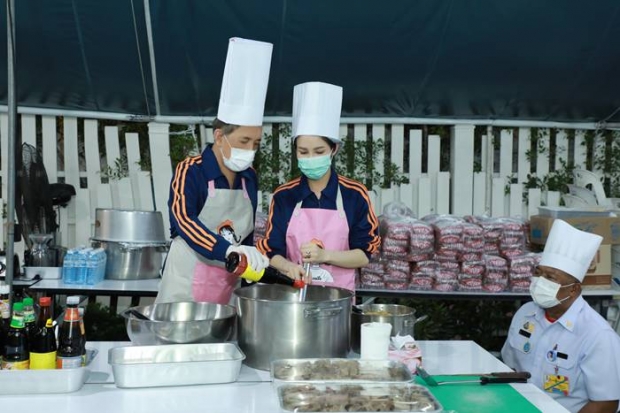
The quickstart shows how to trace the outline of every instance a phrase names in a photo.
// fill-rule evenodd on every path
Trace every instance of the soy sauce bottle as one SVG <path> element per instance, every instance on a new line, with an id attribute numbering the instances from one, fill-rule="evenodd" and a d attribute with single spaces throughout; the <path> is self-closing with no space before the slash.
<path id="1" fill-rule="evenodd" d="M 59 333 L 57 357 L 57 369 L 63 369 L 78 368 L 82 366 L 82 347 L 83 341 L 81 331 L 80 319 L 78 307 L 79 301 L 79 296 L 69 296 L 67 299 L 67 307 L 63 318 L 63 322 Z"/>
<path id="2" fill-rule="evenodd" d="M 56 369 L 57 346 L 52 319 L 53 319 L 51 308 L 51 297 L 40 297 L 39 302 L 40 310 L 37 325 L 37 330 L 32 340 L 30 340 L 30 369 Z"/>
<path id="3" fill-rule="evenodd" d="M 10 326 L 3 349 L 2 356 L 2 370 L 25 370 L 29 369 L 29 356 L 28 347 L 29 349 L 28 337 L 25 328 L 23 309 L 23 302 L 18 302 L 13 304 L 13 315 Z"/>
<path id="4" fill-rule="evenodd" d="M 241 277 L 251 281 L 269 284 L 280 284 L 290 286 L 296 288 L 303 288 L 304 284 L 303 280 L 294 280 L 288 277 L 274 268 L 270 266 L 259 272 L 254 271 L 248 264 L 246 256 L 235 252 L 231 252 L 226 259 L 225 263 L 225 267 L 227 271 Z"/>

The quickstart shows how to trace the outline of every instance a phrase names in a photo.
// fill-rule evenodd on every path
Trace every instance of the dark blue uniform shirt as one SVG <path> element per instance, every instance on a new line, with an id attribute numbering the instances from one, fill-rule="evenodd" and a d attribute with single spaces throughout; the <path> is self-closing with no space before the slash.
<path id="1" fill-rule="evenodd" d="M 253 207 L 253 222 L 257 206 L 257 198 L 258 184 L 255 170 L 251 168 L 236 174 L 233 188 L 230 188 L 228 181 L 220 169 L 213 151 L 212 145 L 208 145 L 201 155 L 187 158 L 178 164 L 171 182 L 169 202 L 170 228 L 171 238 L 181 236 L 193 250 L 208 259 L 224 261 L 226 251 L 231 244 L 221 236 L 207 228 L 199 221 L 198 217 L 204 206 L 208 196 L 208 181 L 214 180 L 215 188 L 230 189 L 242 189 L 242 178 L 244 178 L 247 191 Z M 253 231 L 242 241 L 242 245 L 253 245 Z M 222 216 L 222 220 L 227 218 Z"/>
<path id="2" fill-rule="evenodd" d="M 361 183 L 339 175 L 332 169 L 330 178 L 326 187 L 321 193 L 320 200 L 310 189 L 307 178 L 303 175 L 279 187 L 274 193 L 270 208 L 265 238 L 258 243 L 257 248 L 262 252 L 270 257 L 276 255 L 287 256 L 286 239 L 287 228 L 295 207 L 299 201 L 303 201 L 300 207 L 307 208 L 337 210 L 337 188 L 340 188 L 345 213 L 349 228 L 349 250 L 361 249 L 369 256 L 379 248 L 380 240 L 378 233 L 378 222 L 370 201 L 366 188 Z"/>

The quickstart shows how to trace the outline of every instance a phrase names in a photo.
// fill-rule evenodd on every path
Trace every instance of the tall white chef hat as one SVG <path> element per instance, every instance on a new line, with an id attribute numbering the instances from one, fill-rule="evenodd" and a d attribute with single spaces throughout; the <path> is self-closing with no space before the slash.
<path id="1" fill-rule="evenodd" d="M 325 137 L 337 144 L 343 143 L 339 136 L 340 117 L 341 113 L 343 92 L 342 87 L 320 82 L 308 82 L 294 86 L 292 134 L 294 139 L 301 135 L 313 135 Z"/>
<path id="2" fill-rule="evenodd" d="M 261 126 L 263 121 L 264 109 L 269 76 L 273 45 L 269 43 L 239 38 L 230 38 L 222 83 L 217 116 L 221 121 L 231 124 L 245 126 Z"/>
<path id="3" fill-rule="evenodd" d="M 549 235 L 546 242 L 540 265 L 555 268 L 570 274 L 581 282 L 584 278 L 592 262 L 603 239 L 601 236 L 578 230 L 562 220 L 556 219 L 553 224 Z"/>

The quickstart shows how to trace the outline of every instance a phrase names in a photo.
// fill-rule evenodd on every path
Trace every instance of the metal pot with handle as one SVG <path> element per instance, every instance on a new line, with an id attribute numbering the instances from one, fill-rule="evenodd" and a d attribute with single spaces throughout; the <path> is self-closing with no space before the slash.
<path id="1" fill-rule="evenodd" d="M 245 287 L 235 290 L 234 294 L 237 299 L 238 327 L 238 344 L 246 356 L 245 364 L 254 368 L 268 370 L 272 360 L 288 358 L 346 358 L 349 351 L 350 317 L 353 293 L 347 289 L 309 285 L 303 302 L 299 301 L 300 290 L 280 285 L 257 284 L 250 287 Z"/>
<path id="2" fill-rule="evenodd" d="M 375 322 L 390 323 L 392 326 L 391 337 L 398 335 L 410 335 L 414 338 L 414 325 L 428 318 L 426 315 L 419 317 L 415 316 L 416 309 L 407 306 L 392 304 L 365 304 L 354 306 L 351 315 L 351 348 L 355 353 L 360 353 L 361 331 L 361 327 L 362 323 Z"/>

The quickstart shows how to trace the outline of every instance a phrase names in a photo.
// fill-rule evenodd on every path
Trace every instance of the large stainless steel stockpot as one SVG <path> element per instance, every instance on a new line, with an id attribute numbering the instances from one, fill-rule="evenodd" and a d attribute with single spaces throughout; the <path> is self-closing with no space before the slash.
<path id="1" fill-rule="evenodd" d="M 151 279 L 159 277 L 163 261 L 168 248 L 164 245 L 147 245 L 128 243 L 93 241 L 93 247 L 102 247 L 106 253 L 107 258 L 105 274 L 105 279 L 124 280 Z"/>
<path id="2" fill-rule="evenodd" d="M 165 234 L 161 212 L 157 211 L 124 210 L 120 209 L 105 209 L 97 208 L 95 218 L 95 227 L 93 239 L 100 241 L 132 243 L 150 244 L 159 243 L 166 243 L 168 238 Z"/>
<path id="3" fill-rule="evenodd" d="M 257 284 L 252 286 L 239 288 L 235 292 L 238 320 L 237 338 L 239 346 L 246 355 L 245 363 L 251 367 L 268 371 L 273 360 L 288 358 L 339 358 L 346 357 L 349 351 L 350 317 L 353 293 L 347 289 L 309 285 L 305 301 L 299 302 L 299 291 L 290 287 L 278 285 Z"/>

